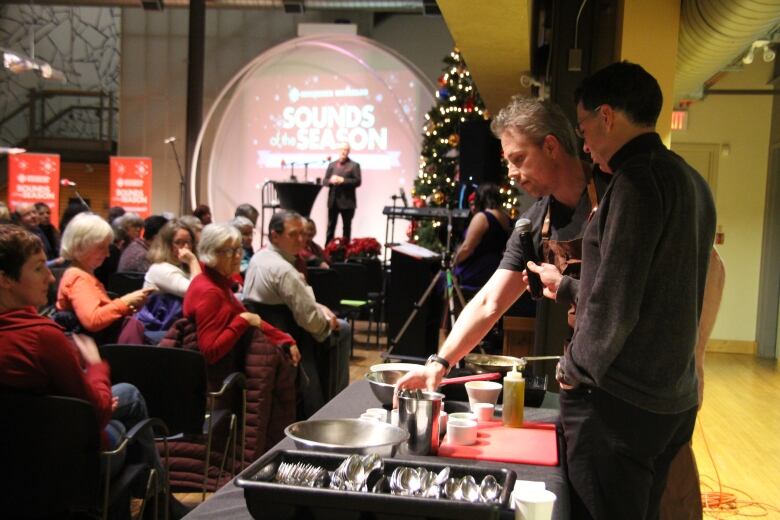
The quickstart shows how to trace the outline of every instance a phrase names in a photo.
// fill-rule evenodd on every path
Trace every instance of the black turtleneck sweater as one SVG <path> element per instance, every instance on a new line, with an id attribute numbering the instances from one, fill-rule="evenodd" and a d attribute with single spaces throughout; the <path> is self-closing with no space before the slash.
<path id="1" fill-rule="evenodd" d="M 702 177 L 681 158 L 666 148 L 656 133 L 647 133 L 634 138 L 615 153 L 609 162 L 614 177 L 583 237 L 583 260 L 577 296 L 577 321 L 571 345 L 561 362 L 568 383 L 595 386 L 640 408 L 659 413 L 678 413 L 698 405 L 694 354 L 710 252 L 713 244 L 716 222 L 715 208 L 710 189 Z M 561 288 L 567 293 L 571 284 L 567 279 Z"/>

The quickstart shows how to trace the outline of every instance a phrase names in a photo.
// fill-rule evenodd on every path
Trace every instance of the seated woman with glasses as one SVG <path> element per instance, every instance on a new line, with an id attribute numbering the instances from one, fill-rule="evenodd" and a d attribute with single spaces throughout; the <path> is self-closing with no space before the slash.
<path id="1" fill-rule="evenodd" d="M 90 213 L 80 213 L 71 221 L 62 236 L 61 257 L 71 261 L 71 265 L 64 273 L 57 292 L 56 307 L 59 312 L 74 313 L 79 325 L 102 342 L 115 342 L 124 318 L 133 315 L 145 302 L 147 298 L 155 289 L 147 288 L 131 292 L 120 297 L 112 299 L 107 293 L 105 288 L 95 275 L 95 271 L 103 262 L 109 254 L 109 248 L 115 237 L 110 225 L 97 215 Z"/>
<path id="2" fill-rule="evenodd" d="M 178 221 L 174 220 L 166 224 L 154 239 L 147 255 L 151 265 L 144 278 L 144 287 L 157 288 L 162 294 L 170 294 L 183 299 L 192 279 L 202 271 L 199 261 L 193 251 L 195 239 L 193 232 L 189 227 Z"/>
<path id="3" fill-rule="evenodd" d="M 204 266 L 203 272 L 193 279 L 184 298 L 184 316 L 192 319 L 195 323 L 199 347 L 209 364 L 222 363 L 225 358 L 232 358 L 231 367 L 241 367 L 242 357 L 234 352 L 234 348 L 248 331 L 259 329 L 273 345 L 289 345 L 289 356 L 296 367 L 300 359 L 300 354 L 292 337 L 262 320 L 257 314 L 248 312 L 232 291 L 233 281 L 232 277 L 239 272 L 243 251 L 241 234 L 239 230 L 229 224 L 210 224 L 204 227 L 198 247 L 198 255 Z"/>

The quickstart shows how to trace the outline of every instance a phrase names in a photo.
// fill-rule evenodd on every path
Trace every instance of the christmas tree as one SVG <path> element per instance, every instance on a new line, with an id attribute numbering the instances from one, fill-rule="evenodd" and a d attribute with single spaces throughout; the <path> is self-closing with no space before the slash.
<path id="1" fill-rule="evenodd" d="M 474 190 L 473 186 L 465 185 L 461 182 L 459 168 L 459 145 L 461 125 L 470 121 L 490 119 L 490 114 L 485 107 L 467 68 L 458 50 L 454 49 L 444 60 L 445 66 L 438 81 L 439 89 L 436 93 L 437 103 L 426 115 L 426 123 L 423 128 L 423 141 L 420 159 L 420 169 L 412 192 L 414 205 L 418 207 L 428 206 L 454 208 L 467 206 L 464 196 Z M 442 222 L 422 220 L 412 222 L 407 233 L 411 241 L 433 250 L 440 251 L 444 250 L 440 229 Z M 514 218 L 513 208 L 517 200 L 517 193 L 507 177 L 506 163 L 502 160 L 501 185 L 504 206 Z"/>

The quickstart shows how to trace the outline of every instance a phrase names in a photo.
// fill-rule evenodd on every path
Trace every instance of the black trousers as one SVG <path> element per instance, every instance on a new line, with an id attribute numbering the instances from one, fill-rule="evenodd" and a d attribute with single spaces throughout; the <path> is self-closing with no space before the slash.
<path id="1" fill-rule="evenodd" d="M 355 209 L 340 209 L 336 207 L 330 207 L 328 210 L 328 220 L 326 236 L 326 244 L 330 242 L 334 237 L 338 216 L 340 214 L 342 219 L 343 237 L 348 243 L 351 238 L 351 223 L 355 213 Z"/>
<path id="2" fill-rule="evenodd" d="M 596 388 L 583 387 L 560 393 L 561 418 L 566 442 L 567 471 L 572 491 L 572 519 L 620 520 L 625 519 L 654 520 L 659 518 L 660 500 L 665 487 L 669 465 L 681 446 L 689 442 L 692 436 L 697 412 L 696 408 L 677 414 L 658 414 L 634 406 Z"/>

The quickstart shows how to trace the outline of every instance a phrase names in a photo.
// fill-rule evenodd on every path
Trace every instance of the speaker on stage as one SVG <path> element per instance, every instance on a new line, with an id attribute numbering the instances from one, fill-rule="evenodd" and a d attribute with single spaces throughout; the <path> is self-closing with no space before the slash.
<path id="1" fill-rule="evenodd" d="M 489 121 L 481 120 L 463 122 L 460 128 L 459 151 L 459 157 L 460 177 L 462 181 L 468 181 L 470 177 L 474 183 L 479 184 L 490 182 L 497 184 L 501 184 L 501 142 L 490 132 Z"/>
<path id="2" fill-rule="evenodd" d="M 391 261 L 391 277 L 388 285 L 386 309 L 388 322 L 388 336 L 390 341 L 394 340 L 413 311 L 415 306 L 440 268 L 440 256 L 420 247 L 404 244 L 392 248 Z M 395 354 L 418 357 L 424 360 L 431 354 L 436 353 L 438 348 L 438 336 L 442 310 L 441 295 L 435 288 L 426 301 L 422 305 L 410 325 L 399 339 L 393 350 Z"/>

